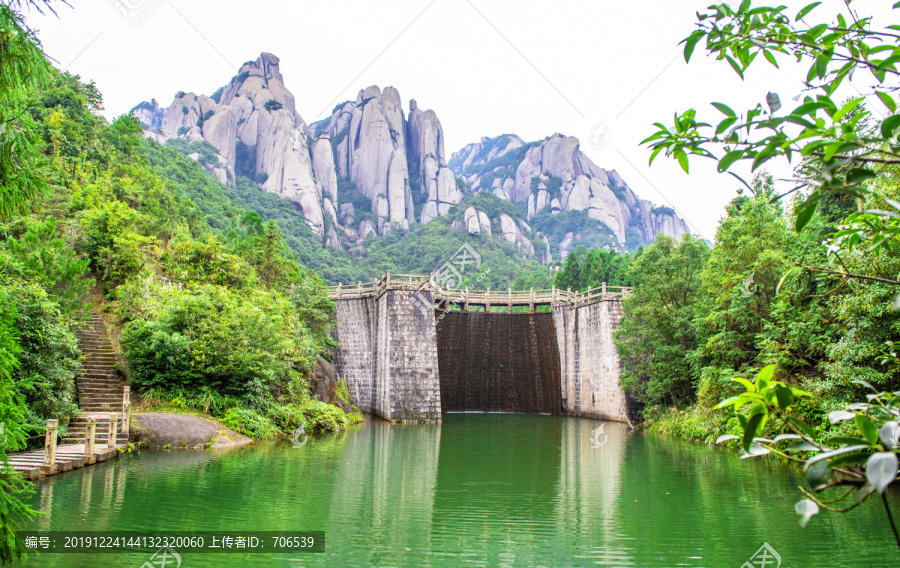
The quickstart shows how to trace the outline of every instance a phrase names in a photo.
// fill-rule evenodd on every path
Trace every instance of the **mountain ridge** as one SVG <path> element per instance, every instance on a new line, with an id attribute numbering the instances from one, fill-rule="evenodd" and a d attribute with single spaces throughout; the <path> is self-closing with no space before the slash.
<path id="1" fill-rule="evenodd" d="M 154 101 L 140 103 L 130 111 L 140 122 L 146 136 L 162 144 L 177 144 L 222 182 L 233 187 L 239 175 L 255 180 L 263 190 L 290 199 L 325 245 L 363 253 L 367 237 L 412 229 L 464 207 L 466 216 L 454 222 L 452 228 L 512 243 L 526 254 L 547 263 L 562 259 L 579 239 L 586 244 L 616 249 L 633 249 L 652 240 L 658 232 L 677 237 L 690 229 L 674 212 L 639 198 L 616 172 L 598 167 L 581 151 L 579 139 L 558 134 L 530 143 L 513 134 L 484 138 L 455 152 L 448 161 L 445 151 L 443 126 L 435 111 L 422 109 L 413 98 L 405 111 L 397 88 L 372 86 L 360 90 L 355 100 L 337 104 L 329 117 L 308 126 L 296 109 L 294 95 L 285 87 L 277 56 L 264 52 L 255 60 L 247 61 L 228 83 L 210 96 L 179 92 L 167 108 Z M 589 221 L 580 220 L 581 232 L 571 231 L 551 245 L 544 230 L 529 226 L 534 219 L 574 211 L 586 212 Z M 483 190 L 515 205 L 522 214 L 490 216 L 466 203 Z"/>

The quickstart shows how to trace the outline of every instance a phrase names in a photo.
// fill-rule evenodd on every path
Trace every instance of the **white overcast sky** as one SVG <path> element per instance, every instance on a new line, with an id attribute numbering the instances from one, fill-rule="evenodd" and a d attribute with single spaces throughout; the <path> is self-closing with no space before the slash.
<path id="1" fill-rule="evenodd" d="M 699 235 L 710 239 L 739 183 L 729 175 L 716 173 L 713 161 L 695 159 L 689 176 L 674 162 L 661 157 L 648 167 L 649 151 L 638 143 L 653 131 L 652 122 L 672 123 L 673 113 L 695 107 L 712 120 L 721 116 L 707 103 L 720 100 L 741 111 L 764 101 L 768 90 L 778 93 L 787 108 L 801 88 L 801 69 L 786 62 L 779 72 L 760 59 L 743 82 L 725 63 L 706 58 L 700 45 L 688 66 L 677 43 L 692 32 L 696 10 L 703 10 L 713 0 L 393 0 L 382 2 L 359 0 L 70 0 L 73 9 L 58 4 L 59 18 L 27 14 L 29 25 L 38 30 L 46 53 L 62 68 L 96 82 L 105 98 L 107 118 L 127 112 L 139 102 L 154 98 L 167 107 L 178 90 L 210 95 L 232 77 L 240 65 L 266 51 L 280 56 L 285 83 L 296 97 L 297 109 L 308 124 L 326 117 L 336 103 L 355 97 L 358 90 L 372 84 L 398 87 L 405 106 L 410 98 L 436 111 L 444 128 L 447 155 L 482 137 L 515 132 L 528 142 L 558 132 L 579 137 L 582 149 L 601 167 L 617 170 L 637 194 L 658 204 L 673 205 Z M 893 1 L 859 0 L 853 4 L 862 15 L 877 14 L 886 26 Z M 806 21 L 831 20 L 838 2 L 833 0 L 817 8 Z M 776 177 L 788 177 L 792 169 L 783 160 L 769 167 Z M 791 16 L 808 2 L 788 1 Z M 857 78 L 858 89 L 866 92 L 872 78 Z"/>

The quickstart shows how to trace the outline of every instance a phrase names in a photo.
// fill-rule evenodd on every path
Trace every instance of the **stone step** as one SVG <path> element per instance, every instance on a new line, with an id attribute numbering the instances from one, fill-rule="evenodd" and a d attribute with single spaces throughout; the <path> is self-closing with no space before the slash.
<path id="1" fill-rule="evenodd" d="M 81 392 L 79 394 L 80 398 L 83 403 L 97 402 L 101 402 L 105 403 L 110 402 L 122 402 L 124 398 L 121 393 L 115 392 L 93 392 L 89 393 Z"/>
<path id="2" fill-rule="evenodd" d="M 80 391 L 79 394 L 83 399 L 96 399 L 100 398 L 105 399 L 110 399 L 122 401 L 124 397 L 122 391 L 118 390 L 112 391 L 94 391 L 88 392 Z"/>
<path id="3" fill-rule="evenodd" d="M 100 412 L 121 412 L 123 407 L 123 401 L 122 397 L 80 397 L 80 408 L 84 411 L 89 412 L 93 412 L 92 407 L 100 406 L 104 407 L 104 410 L 97 410 Z"/>

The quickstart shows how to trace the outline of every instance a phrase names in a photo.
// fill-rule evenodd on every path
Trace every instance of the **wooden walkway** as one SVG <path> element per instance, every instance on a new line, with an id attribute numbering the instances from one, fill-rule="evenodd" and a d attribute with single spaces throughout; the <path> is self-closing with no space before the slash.
<path id="1" fill-rule="evenodd" d="M 619 300 L 632 292 L 630 287 L 602 285 L 583 292 L 561 289 L 554 287 L 548 290 L 524 290 L 520 291 L 504 290 L 475 290 L 447 287 L 442 284 L 435 285 L 437 275 L 420 275 L 392 274 L 388 272 L 384 277 L 366 283 L 360 282 L 355 285 L 346 286 L 342 283 L 328 288 L 332 300 L 353 299 L 371 297 L 378 298 L 387 290 L 402 290 L 433 293 L 434 308 L 443 310 L 456 309 L 468 311 L 469 307 L 478 307 L 488 312 L 497 307 L 505 307 L 511 314 L 514 307 L 529 306 L 529 311 L 534 312 L 536 306 L 561 306 L 578 307 L 602 301 Z"/>
<path id="2" fill-rule="evenodd" d="M 91 456 L 86 455 L 84 444 L 64 444 L 57 447 L 55 459 L 53 464 L 48 464 L 46 448 L 7 456 L 9 464 L 13 466 L 13 469 L 23 474 L 26 479 L 35 480 L 47 475 L 52 475 L 104 461 L 116 456 L 120 450 L 124 449 L 125 445 L 119 445 L 115 448 L 95 448 Z"/>
<path id="3" fill-rule="evenodd" d="M 8 456 L 8 463 L 29 480 L 33 480 L 108 460 L 116 455 L 126 447 L 129 436 L 128 422 L 130 417 L 130 389 L 115 373 L 115 354 L 100 314 L 94 311 L 85 328 L 77 332 L 79 346 L 85 355 L 76 382 L 81 413 L 69 423 L 67 434 L 62 444 L 58 444 L 58 420 L 50 419 L 47 423 L 44 448 Z"/>

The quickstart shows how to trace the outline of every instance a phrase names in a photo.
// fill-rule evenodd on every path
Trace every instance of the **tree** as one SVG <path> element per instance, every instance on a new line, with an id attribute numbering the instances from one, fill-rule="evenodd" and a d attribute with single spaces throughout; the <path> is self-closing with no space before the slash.
<path id="1" fill-rule="evenodd" d="M 557 288 L 564 289 L 574 289 L 578 291 L 580 279 L 581 267 L 576 254 L 573 252 L 567 256 L 562 269 L 556 274 L 555 284 Z"/>
<path id="2" fill-rule="evenodd" d="M 684 58 L 689 61 L 697 45 L 704 40 L 707 52 L 726 62 L 742 77 L 759 55 L 776 67 L 787 55 L 807 64 L 806 97 L 793 110 L 779 115 L 783 104 L 776 93 L 769 93 L 765 102 L 739 115 L 725 103 L 710 103 L 724 116 L 716 125 L 700 120 L 695 108 L 676 115 L 672 127 L 656 122 L 657 131 L 643 142 L 652 148 L 651 162 L 663 151 L 688 171 L 691 154 L 715 160 L 720 172 L 727 172 L 738 161 L 751 161 L 753 171 L 775 157 L 800 158 L 794 192 L 794 227 L 800 232 L 816 218 L 816 210 L 846 196 L 860 201 L 884 180 L 896 176 L 894 169 L 900 162 L 900 117 L 893 94 L 900 58 L 897 25 L 875 30 L 871 17 L 860 18 L 847 0 L 833 22 L 809 25 L 806 19 L 822 2 L 807 4 L 791 19 L 785 6 L 751 6 L 751 0 L 744 0 L 736 10 L 723 2 L 698 15 L 697 29 L 684 40 Z M 734 379 L 746 390 L 721 402 L 719 408 L 734 408 L 743 434 L 723 436 L 718 440 L 740 439 L 742 450 L 750 457 L 771 453 L 803 463 L 812 489 L 801 488 L 808 498 L 798 503 L 796 510 L 803 526 L 821 507 L 839 511 L 852 509 L 878 491 L 899 547 L 900 538 L 883 491 L 897 479 L 899 391 L 881 390 L 860 379 L 852 382 L 867 390 L 866 399 L 829 414 L 832 426 L 853 419 L 854 435 L 833 437 L 824 444 L 813 429 L 795 411 L 807 393 L 788 386 L 790 374 L 769 364 L 758 373 L 755 383 L 743 378 Z M 802 258 L 793 262 L 799 269 L 840 278 L 844 286 L 850 280 L 900 286 L 895 272 L 889 276 L 877 275 L 878 263 L 856 263 L 867 255 L 894 252 L 900 235 L 900 202 L 885 198 L 883 209 L 865 209 L 851 215 L 826 238 L 829 267 Z M 840 85 L 858 71 L 868 72 L 875 81 L 869 92 L 888 110 L 887 115 L 875 117 L 861 96 L 839 103 L 832 99 Z M 768 422 L 772 431 L 785 432 L 770 439 L 761 436 Z M 841 494 L 826 494 L 827 489 L 849 485 L 849 490 Z M 775 289 L 776 293 L 797 269 L 786 272 Z M 856 503 L 842 509 L 836 504 L 847 498 Z M 796 456 L 797 451 L 814 452 L 809 460 Z M 897 362 L 895 353 L 884 356 L 885 363 Z M 855 354 L 844 357 L 845 362 L 858 363 Z M 862 315 L 850 307 L 844 314 Z"/>
<path id="3" fill-rule="evenodd" d="M 804 179 L 799 179 L 794 191 L 812 188 L 799 205 L 795 224 L 799 230 L 809 222 L 818 203 L 834 193 L 860 196 L 865 190 L 862 183 L 879 175 L 886 165 L 900 163 L 900 145 L 896 142 L 900 120 L 887 78 L 899 78 L 900 48 L 895 30 L 873 30 L 871 17 L 861 18 L 847 5 L 846 13 L 838 13 L 835 22 L 807 25 L 805 18 L 822 2 L 814 2 L 801 9 L 792 20 L 786 13 L 787 6 L 751 6 L 751 0 L 744 0 L 736 11 L 727 3 L 711 6 L 706 13 L 698 13 L 697 29 L 685 40 L 684 57 L 689 62 L 696 46 L 705 39 L 708 53 L 727 61 L 740 78 L 760 54 L 777 69 L 779 58 L 793 57 L 810 65 L 805 83 L 807 94 L 801 104 L 788 113 L 776 116 L 782 105 L 777 93 L 767 95 L 768 111 L 761 104 L 739 115 L 724 103 L 711 103 L 724 117 L 716 126 L 698 120 L 694 108 L 676 116 L 674 126 L 656 123 L 658 131 L 643 141 L 652 148 L 651 161 L 661 152 L 677 160 L 687 173 L 691 154 L 717 160 L 719 171 L 726 172 L 737 161 L 751 161 L 753 171 L 777 156 L 805 158 Z M 866 111 L 857 112 L 865 100 L 862 96 L 840 104 L 831 99 L 839 86 L 859 69 L 870 72 L 876 83 L 871 90 L 892 115 L 879 120 Z M 856 127 L 866 117 L 875 119 L 873 129 L 862 131 Z"/>
<path id="4" fill-rule="evenodd" d="M 33 278 L 43 286 L 68 314 L 80 315 L 84 310 L 90 282 L 85 277 L 88 272 L 89 261 L 78 257 L 57 234 L 57 222 L 55 218 L 49 217 L 42 222 L 33 222 L 28 225 L 27 232 L 17 239 L 8 239 L 6 245 L 9 252 Z"/>
<path id="5" fill-rule="evenodd" d="M 624 299 L 624 315 L 614 337 L 618 352 L 625 365 L 620 379 L 622 386 L 633 394 L 638 401 L 650 405 L 672 402 L 677 405 L 693 399 L 690 363 L 690 355 L 698 345 L 693 326 L 695 308 L 701 296 L 701 274 L 709 257 L 709 247 L 701 240 L 686 233 L 678 243 L 670 237 L 661 234 L 634 263 L 630 274 L 634 284 L 633 293 Z"/>
<path id="6" fill-rule="evenodd" d="M 12 214 L 23 209 L 27 200 L 42 190 L 45 184 L 35 169 L 41 159 L 37 146 L 38 141 L 35 125 L 28 112 L 31 102 L 27 94 L 29 90 L 39 88 L 50 76 L 50 68 L 34 32 L 24 25 L 22 17 L 6 4 L 0 3 L 0 218 L 8 217 Z M 15 1 L 12 6 L 20 6 L 21 2 Z"/>
<path id="7" fill-rule="evenodd" d="M 12 468 L 7 459 L 7 451 L 13 451 L 24 447 L 26 435 L 25 429 L 27 408 L 22 390 L 23 385 L 16 385 L 12 375 L 20 364 L 17 356 L 21 353 L 15 322 L 17 315 L 14 305 L 3 287 L 0 287 L 0 423 L 4 424 L 7 443 L 0 445 L 0 563 L 4 566 L 12 566 L 13 562 L 23 557 L 25 550 L 24 541 L 16 536 L 16 527 L 19 522 L 33 517 L 36 512 L 25 502 L 33 491 L 30 484 L 17 472 Z"/>

